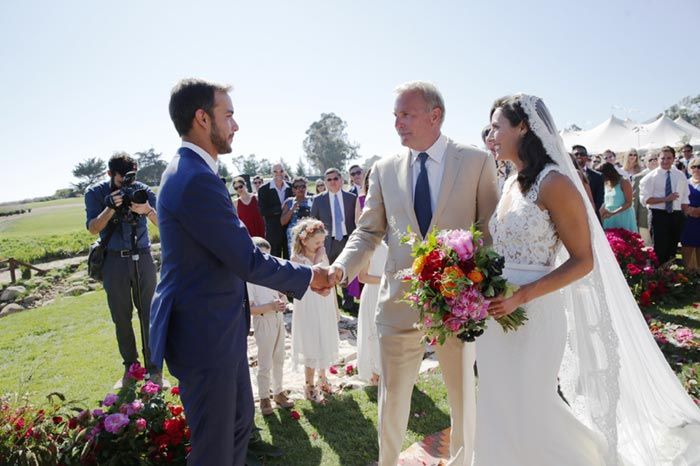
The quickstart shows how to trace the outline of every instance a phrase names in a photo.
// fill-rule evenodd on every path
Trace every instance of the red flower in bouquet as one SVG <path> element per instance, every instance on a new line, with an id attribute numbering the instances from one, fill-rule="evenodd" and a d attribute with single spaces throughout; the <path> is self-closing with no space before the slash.
<path id="1" fill-rule="evenodd" d="M 128 375 L 133 379 L 137 381 L 143 380 L 145 378 L 146 370 L 145 368 L 141 366 L 138 362 L 131 364 L 128 370 Z"/>
<path id="2" fill-rule="evenodd" d="M 330 374 L 335 375 L 339 374 L 336 366 L 330 366 L 329 370 Z"/>
<path id="3" fill-rule="evenodd" d="M 179 386 L 173 386 L 170 391 L 172 395 L 178 396 L 180 395 L 180 391 Z"/>
<path id="4" fill-rule="evenodd" d="M 420 279 L 425 282 L 430 282 L 433 287 L 440 278 L 439 274 L 445 266 L 445 259 L 442 251 L 436 249 L 430 252 L 425 258 L 420 274 Z"/>

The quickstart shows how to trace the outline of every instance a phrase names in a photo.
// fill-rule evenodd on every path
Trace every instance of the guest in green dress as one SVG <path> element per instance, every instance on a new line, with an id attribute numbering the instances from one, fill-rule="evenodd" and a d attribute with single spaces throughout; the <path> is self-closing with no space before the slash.
<path id="1" fill-rule="evenodd" d="M 632 208 L 633 194 L 632 184 L 625 178 L 621 175 L 613 164 L 607 162 L 601 165 L 600 170 L 604 180 L 605 188 L 604 204 L 600 210 L 601 217 L 604 229 L 617 228 L 622 228 L 634 232 L 638 232 L 635 213 Z"/>

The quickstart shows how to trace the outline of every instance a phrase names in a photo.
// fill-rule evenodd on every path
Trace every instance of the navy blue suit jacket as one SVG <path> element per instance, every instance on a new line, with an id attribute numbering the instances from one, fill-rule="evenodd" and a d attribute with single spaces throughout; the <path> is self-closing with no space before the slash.
<path id="1" fill-rule="evenodd" d="M 162 259 L 161 278 L 156 290 L 151 307 L 150 344 L 153 363 L 160 368 L 164 357 L 170 363 L 185 368 L 214 368 L 246 355 L 250 317 L 246 291 L 246 281 L 289 293 L 298 299 L 303 296 L 311 280 L 311 268 L 262 254 L 254 245 L 245 227 L 236 215 L 227 188 L 198 154 L 187 148 L 180 148 L 176 156 L 163 174 L 157 203 Z"/>

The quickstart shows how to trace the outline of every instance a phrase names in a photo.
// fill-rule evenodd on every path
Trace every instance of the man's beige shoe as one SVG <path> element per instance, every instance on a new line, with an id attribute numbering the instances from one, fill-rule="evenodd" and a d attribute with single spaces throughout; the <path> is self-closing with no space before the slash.
<path id="1" fill-rule="evenodd" d="M 267 416 L 273 414 L 273 410 L 271 402 L 272 401 L 268 398 L 264 399 L 260 399 L 260 408 L 263 415 L 263 416 Z"/>
<path id="2" fill-rule="evenodd" d="M 284 392 L 280 392 L 279 394 L 274 395 L 273 399 L 278 406 L 286 409 L 294 407 L 294 401 L 293 401 L 288 398 Z"/>

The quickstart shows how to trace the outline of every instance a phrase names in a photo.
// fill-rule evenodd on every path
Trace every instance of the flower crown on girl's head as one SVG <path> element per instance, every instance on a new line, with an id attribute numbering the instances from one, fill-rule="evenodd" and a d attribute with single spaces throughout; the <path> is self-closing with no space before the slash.
<path id="1" fill-rule="evenodd" d="M 304 240 L 308 237 L 320 232 L 325 232 L 325 227 L 323 223 L 319 220 L 311 218 L 305 218 L 298 223 L 293 229 L 293 235 L 300 240 Z"/>

